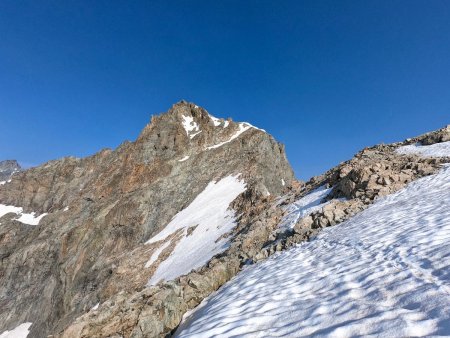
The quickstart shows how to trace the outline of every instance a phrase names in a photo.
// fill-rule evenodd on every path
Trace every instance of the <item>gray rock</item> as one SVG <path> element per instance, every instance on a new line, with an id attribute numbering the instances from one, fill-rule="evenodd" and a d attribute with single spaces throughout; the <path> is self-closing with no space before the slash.
<path id="1" fill-rule="evenodd" d="M 14 174 L 22 170 L 21 166 L 20 166 L 16 160 L 3 160 L 5 161 L 0 161 L 0 182 L 2 182 L 10 180 Z"/>

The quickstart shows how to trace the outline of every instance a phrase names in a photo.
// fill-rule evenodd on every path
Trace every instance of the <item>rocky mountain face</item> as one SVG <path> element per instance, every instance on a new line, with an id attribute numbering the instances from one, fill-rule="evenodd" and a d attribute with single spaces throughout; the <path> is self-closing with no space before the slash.
<path id="1" fill-rule="evenodd" d="M 397 150 L 406 145 L 418 142 L 430 144 L 428 140 L 435 139 L 441 140 L 450 130 L 444 129 L 406 141 L 388 145 L 380 145 L 362 150 L 352 159 L 305 183 L 294 182 L 281 197 L 263 196 L 252 190 L 248 190 L 233 202 L 233 206 L 238 212 L 237 226 L 233 232 L 228 249 L 211 260 L 201 268 L 169 281 L 150 286 L 137 292 L 119 292 L 96 308 L 80 317 L 59 336 L 66 337 L 160 337 L 174 333 L 181 321 L 184 314 L 195 307 L 206 297 L 228 281 L 240 271 L 242 267 L 265 259 L 276 252 L 284 250 L 298 243 L 308 240 L 324 228 L 341 223 L 367 208 L 378 198 L 396 192 L 418 178 L 430 175 L 438 171 L 442 164 L 450 162 L 450 158 L 442 157 L 433 158 L 423 157 L 413 154 L 403 154 Z"/>
<path id="2" fill-rule="evenodd" d="M 167 113 L 153 117 L 135 142 L 125 142 L 115 150 L 105 149 L 92 156 L 82 159 L 70 157 L 48 162 L 41 166 L 15 173 L 10 182 L 0 186 L 0 283 L 0 332 L 13 329 L 21 323 L 32 323 L 28 337 L 44 337 L 48 335 L 59 335 L 71 337 L 112 336 L 148 336 L 143 325 L 150 325 L 156 334 L 163 334 L 175 324 L 183 311 L 173 314 L 170 308 L 158 309 L 158 314 L 149 315 L 149 320 L 139 323 L 145 312 L 155 309 L 143 307 L 133 313 L 132 305 L 120 313 L 106 314 L 100 328 L 90 323 L 85 327 L 74 320 L 87 312 L 96 312 L 97 304 L 109 303 L 116 306 L 140 297 L 153 304 L 171 293 L 158 280 L 150 281 L 155 272 L 164 279 L 164 272 L 157 269 L 166 259 L 181 256 L 186 244 L 191 251 L 204 253 L 191 267 L 196 269 L 214 256 L 237 245 L 233 239 L 247 231 L 233 218 L 257 201 L 281 195 L 294 181 L 293 173 L 286 159 L 283 146 L 265 132 L 248 124 L 215 118 L 202 108 L 188 102 L 181 102 L 174 105 Z M 187 299 L 184 291 L 185 309 L 193 307 L 206 295 L 236 273 L 240 263 L 241 258 L 237 261 L 229 260 L 223 265 L 210 262 L 206 269 L 215 270 L 205 280 L 199 277 L 197 286 L 192 282 L 191 298 Z M 174 223 L 182 209 L 206 210 L 213 201 L 217 207 L 211 214 L 193 218 L 194 224 L 178 225 Z M 148 241 L 167 230 L 167 235 L 157 241 Z M 181 267 L 171 277 L 185 273 Z M 177 266 L 176 260 L 169 265 Z M 208 242 L 198 241 L 204 237 Z M 197 246 L 189 247 L 193 241 Z"/>
<path id="3" fill-rule="evenodd" d="M 0 282 L 0 332 L 13 329 L 24 323 L 31 323 L 29 337 L 165 337 L 174 333 L 186 312 L 194 308 L 205 298 L 237 274 L 243 267 L 265 259 L 271 255 L 312 237 L 322 229 L 340 223 L 365 209 L 379 197 L 393 193 L 415 179 L 435 173 L 449 158 L 422 157 L 397 150 L 405 145 L 442 143 L 450 139 L 450 127 L 398 143 L 367 148 L 356 154 L 354 158 L 305 183 L 295 180 L 282 146 L 264 131 L 250 125 L 216 118 L 194 104 L 179 102 L 164 114 L 154 117 L 135 142 L 126 142 L 114 150 L 103 150 L 87 159 L 65 158 L 15 174 L 11 181 L 0 187 Z"/>
<path id="4" fill-rule="evenodd" d="M 5 183 L 9 180 L 11 179 L 12 175 L 22 170 L 20 166 L 16 160 L 3 160 L 5 161 L 0 161 L 0 182 L 4 184 Z"/>

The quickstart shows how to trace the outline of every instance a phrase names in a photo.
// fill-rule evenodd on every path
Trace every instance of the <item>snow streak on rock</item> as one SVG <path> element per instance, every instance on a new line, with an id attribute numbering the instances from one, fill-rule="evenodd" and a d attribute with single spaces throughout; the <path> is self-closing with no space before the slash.
<path id="1" fill-rule="evenodd" d="M 233 211 L 229 209 L 230 203 L 240 194 L 245 191 L 246 185 L 243 181 L 238 179 L 238 176 L 228 176 L 217 182 L 213 181 L 199 194 L 189 206 L 177 214 L 169 224 L 158 234 L 146 243 L 153 243 L 161 241 L 160 245 L 164 246 L 163 240 L 167 241 L 167 237 L 182 229 L 183 236 L 176 245 L 169 257 L 161 263 L 149 281 L 148 285 L 156 284 L 159 280 L 171 280 L 192 270 L 200 267 L 216 254 L 227 248 L 228 242 L 224 235 L 233 229 L 236 225 Z M 153 260 L 158 259 L 152 255 Z"/>
<path id="2" fill-rule="evenodd" d="M 212 146 L 207 147 L 207 150 L 214 149 L 218 148 L 232 141 L 238 137 L 244 132 L 252 127 L 251 125 L 244 123 L 239 123 L 239 130 L 226 141 L 222 142 Z"/>
<path id="3" fill-rule="evenodd" d="M 248 337 L 277 336 L 374 336 L 393 337 L 450 335 L 450 166 L 446 166 L 437 174 L 420 179 L 398 192 L 380 200 L 348 221 L 323 231 L 314 239 L 256 265 L 250 266 L 215 294 L 204 301 L 200 307 L 185 319 L 178 332 L 179 337 L 242 336 Z"/>

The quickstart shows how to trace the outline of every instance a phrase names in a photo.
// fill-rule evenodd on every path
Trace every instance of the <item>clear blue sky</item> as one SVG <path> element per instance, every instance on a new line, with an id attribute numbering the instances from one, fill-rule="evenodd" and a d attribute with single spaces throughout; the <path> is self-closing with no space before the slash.
<path id="1" fill-rule="evenodd" d="M 450 1 L 391 1 L 187 1 L 38 1 L 2 0 L 0 6 L 0 159 L 16 159 L 28 166 L 69 155 L 87 156 L 105 147 L 114 148 L 126 139 L 134 140 L 153 114 L 163 112 L 182 98 L 207 108 L 214 115 L 249 122 L 265 129 L 286 145 L 288 156 L 299 178 L 306 179 L 347 159 L 364 146 L 400 140 L 450 123 Z"/>

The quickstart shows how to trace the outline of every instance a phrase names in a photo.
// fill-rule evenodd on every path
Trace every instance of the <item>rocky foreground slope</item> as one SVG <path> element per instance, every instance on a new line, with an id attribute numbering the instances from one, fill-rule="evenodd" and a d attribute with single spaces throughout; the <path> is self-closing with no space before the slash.
<path id="1" fill-rule="evenodd" d="M 159 337 L 174 333 L 186 312 L 193 309 L 205 298 L 236 275 L 243 268 L 311 238 L 322 229 L 342 222 L 368 208 L 380 197 L 396 192 L 418 178 L 435 174 L 450 158 L 419 156 L 413 152 L 399 152 L 397 148 L 419 144 L 439 144 L 450 139 L 450 127 L 399 143 L 366 148 L 352 159 L 305 183 L 295 181 L 282 147 L 270 135 L 248 124 L 213 118 L 204 109 L 182 101 L 165 114 L 154 118 L 135 142 L 127 142 L 114 151 L 106 150 L 86 159 L 65 158 L 15 175 L 11 181 L 0 188 L 0 275 L 2 286 L 0 297 L 0 330 L 31 330 L 28 337 L 43 337 L 48 334 L 58 337 Z"/>

